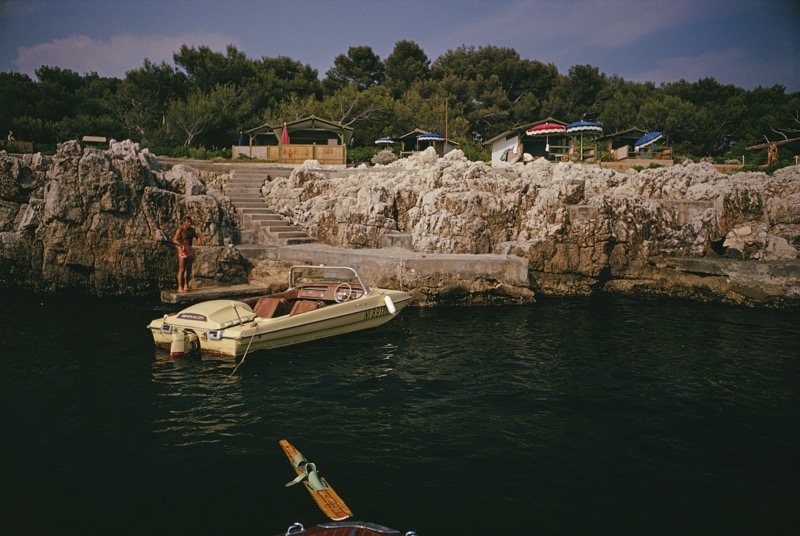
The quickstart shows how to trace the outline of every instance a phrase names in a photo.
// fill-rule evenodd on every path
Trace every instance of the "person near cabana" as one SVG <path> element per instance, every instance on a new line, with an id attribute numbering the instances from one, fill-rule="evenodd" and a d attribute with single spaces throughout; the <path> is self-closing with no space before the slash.
<path id="1" fill-rule="evenodd" d="M 769 144 L 768 149 L 768 156 L 767 165 L 771 165 L 773 163 L 778 161 L 778 149 L 777 144 L 773 142 Z"/>

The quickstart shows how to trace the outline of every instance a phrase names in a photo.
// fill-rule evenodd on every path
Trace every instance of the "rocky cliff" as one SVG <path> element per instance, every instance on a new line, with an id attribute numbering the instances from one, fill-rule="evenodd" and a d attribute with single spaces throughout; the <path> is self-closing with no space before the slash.
<path id="1" fill-rule="evenodd" d="M 314 238 L 332 245 L 360 248 L 379 247 L 382 235 L 397 231 L 410 233 L 415 251 L 431 253 L 493 253 L 517 255 L 529 259 L 532 285 L 540 291 L 552 295 L 583 294 L 600 291 L 665 294 L 773 306 L 797 305 L 800 301 L 800 167 L 785 168 L 770 176 L 763 173 L 721 174 L 710 164 L 685 163 L 677 166 L 622 173 L 600 167 L 538 160 L 530 164 L 518 163 L 499 170 L 466 159 L 459 150 L 438 159 L 432 150 L 388 165 L 357 169 L 345 174 L 324 172 L 308 162 L 287 177 L 267 181 L 262 190 L 267 202 L 286 217 L 305 227 Z"/>
<path id="2" fill-rule="evenodd" d="M 261 189 L 267 204 L 323 243 L 348 248 L 379 248 L 384 234 L 407 232 L 417 253 L 511 254 L 528 259 L 531 287 L 540 294 L 563 295 L 602 292 L 647 293 L 768 306 L 798 306 L 800 299 L 800 167 L 785 168 L 770 176 L 763 173 L 721 174 L 712 165 L 687 163 L 671 167 L 624 172 L 570 163 L 551 164 L 543 160 L 496 169 L 466 159 L 459 150 L 440 158 L 431 150 L 387 165 L 332 172 L 308 162 L 287 176 L 267 179 Z M 104 150 L 84 148 L 76 142 L 63 143 L 54 157 L 27 154 L 21 160 L 0 152 L 0 285 L 30 287 L 45 291 L 73 290 L 98 295 L 140 295 L 175 286 L 176 254 L 169 238 L 184 215 L 192 216 L 202 240 L 194 266 L 197 286 L 247 282 L 251 267 L 234 246 L 238 231 L 232 206 L 220 189 L 227 176 L 179 165 L 162 172 L 154 156 L 127 140 Z"/>
<path id="3" fill-rule="evenodd" d="M 0 151 L 0 285 L 32 287 L 45 292 L 72 291 L 97 295 L 140 295 L 175 286 L 176 255 L 171 236 L 184 215 L 192 216 L 204 246 L 199 248 L 194 267 L 198 285 L 246 281 L 246 263 L 231 244 L 236 228 L 226 209 L 224 197 L 211 176 L 202 178 L 200 172 L 181 165 L 162 173 L 157 161 L 148 151 L 129 141 L 117 143 L 107 150 L 84 148 L 75 141 L 61 144 L 53 158 L 36 154 L 17 159 Z"/>

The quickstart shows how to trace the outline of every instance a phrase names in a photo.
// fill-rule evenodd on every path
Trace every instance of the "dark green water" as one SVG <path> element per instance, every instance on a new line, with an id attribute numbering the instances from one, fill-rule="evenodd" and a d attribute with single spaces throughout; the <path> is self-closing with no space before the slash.
<path id="1" fill-rule="evenodd" d="M 56 298 L 6 291 L 0 313 L 3 342 L 0 363 L 0 402 L 3 409 L 0 474 L 0 534 L 279 534 L 296 520 L 311 526 L 325 519 L 303 488 L 283 486 L 295 476 L 277 442 L 284 437 L 293 442 L 319 468 L 360 519 L 425 534 L 797 534 L 800 530 L 800 320 L 797 314 L 675 301 L 608 298 L 550 300 L 526 307 L 407 309 L 385 328 L 296 347 L 252 354 L 228 382 L 236 361 L 220 358 L 158 360 L 144 325 L 169 309 L 158 302 Z"/>

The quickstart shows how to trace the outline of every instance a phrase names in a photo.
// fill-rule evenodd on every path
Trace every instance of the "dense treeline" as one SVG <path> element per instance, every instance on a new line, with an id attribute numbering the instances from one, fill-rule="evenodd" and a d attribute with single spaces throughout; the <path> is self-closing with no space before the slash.
<path id="1" fill-rule="evenodd" d="M 316 70 L 287 57 L 251 59 L 231 45 L 224 53 L 184 46 L 172 56 L 175 66 L 145 60 L 142 67 L 127 72 L 123 80 L 46 66 L 36 69 L 36 81 L 21 73 L 0 73 L 0 128 L 13 129 L 18 140 L 34 141 L 39 150 L 50 150 L 60 141 L 94 135 L 134 140 L 161 154 L 187 154 L 190 150 L 226 148 L 236 143 L 240 131 L 267 123 L 278 124 L 312 114 L 355 128 L 354 144 L 373 148 L 375 138 L 404 134 L 416 128 L 445 133 L 446 123 L 451 138 L 460 142 L 465 152 L 473 158 L 485 157 L 486 151 L 481 142 L 509 129 L 551 116 L 569 122 L 583 119 L 602 122 L 606 133 L 635 128 L 663 131 L 677 154 L 737 159 L 748 145 L 800 136 L 800 93 L 788 93 L 782 85 L 751 90 L 721 84 L 712 78 L 666 84 L 638 83 L 606 75 L 591 65 L 575 65 L 564 75 L 552 64 L 521 58 L 514 49 L 490 46 L 479 48 L 463 46 L 447 52 L 433 62 L 414 41 L 400 41 L 383 61 L 367 46 L 356 46 L 339 55 L 321 81 Z M 797 143 L 786 145 L 782 157 L 798 152 Z"/>

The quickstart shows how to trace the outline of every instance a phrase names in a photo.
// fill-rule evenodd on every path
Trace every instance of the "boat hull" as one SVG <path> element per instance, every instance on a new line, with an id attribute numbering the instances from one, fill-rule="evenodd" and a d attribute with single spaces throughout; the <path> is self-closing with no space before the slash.
<path id="1" fill-rule="evenodd" d="M 242 302 L 206 302 L 217 306 L 198 307 L 196 313 L 188 309 L 176 315 L 153 320 L 148 327 L 157 346 L 169 350 L 173 340 L 172 330 L 192 331 L 197 337 L 201 352 L 232 356 L 238 356 L 250 352 L 292 345 L 381 326 L 391 320 L 410 303 L 411 296 L 403 291 L 380 289 L 373 289 L 370 293 L 359 298 L 342 303 L 333 304 L 300 314 L 266 318 L 257 317 L 248 305 Z M 224 317 L 206 313 L 210 309 L 226 311 Z"/>

